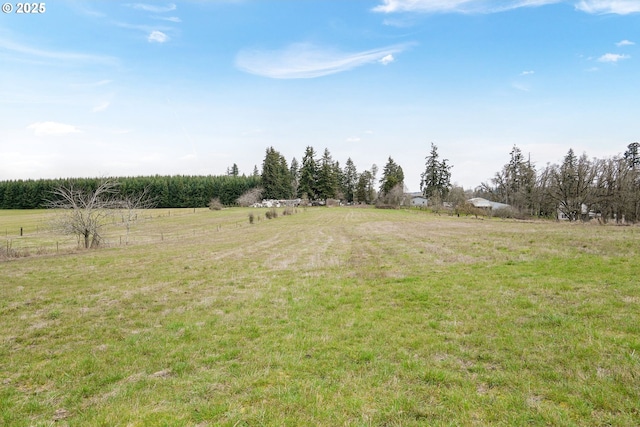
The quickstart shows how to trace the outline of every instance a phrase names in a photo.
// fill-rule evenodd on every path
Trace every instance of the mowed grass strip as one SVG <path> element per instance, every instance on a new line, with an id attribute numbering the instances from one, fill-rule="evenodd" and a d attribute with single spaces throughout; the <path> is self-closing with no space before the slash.
<path id="1" fill-rule="evenodd" d="M 420 212 L 346 208 L 310 208 L 289 216 L 248 224 L 249 209 L 158 214 L 137 225 L 134 244 L 66 254 L 15 259 L 0 263 L 0 426 L 52 425 L 192 425 L 355 425 L 549 425 L 570 426 L 603 425 L 631 426 L 640 424 L 640 293 L 638 284 L 640 235 L 636 227 L 614 227 L 440 217 Z M 144 238 L 165 232 L 173 239 Z"/>

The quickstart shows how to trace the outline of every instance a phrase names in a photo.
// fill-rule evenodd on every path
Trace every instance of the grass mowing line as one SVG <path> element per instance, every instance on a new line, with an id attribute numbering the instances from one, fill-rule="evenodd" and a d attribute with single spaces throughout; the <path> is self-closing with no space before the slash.
<path id="1" fill-rule="evenodd" d="M 572 227 L 569 231 L 560 225 L 439 218 L 412 213 L 358 209 L 310 209 L 299 214 L 212 233 L 216 238 L 193 236 L 172 241 L 73 254 L 64 257 L 23 259 L 2 264 L 0 375 L 0 419 L 7 425 L 66 423 L 70 425 L 452 425 L 638 425 L 638 343 L 637 254 L 626 244 L 639 236 L 617 228 Z M 181 217 L 179 227 L 215 227 L 214 213 Z M 149 230 L 173 224 L 167 216 L 144 224 Z M 245 217 L 247 210 L 224 212 L 227 221 Z M 544 244 L 532 241 L 531 226 Z M 588 242 L 587 249 L 574 243 Z"/>

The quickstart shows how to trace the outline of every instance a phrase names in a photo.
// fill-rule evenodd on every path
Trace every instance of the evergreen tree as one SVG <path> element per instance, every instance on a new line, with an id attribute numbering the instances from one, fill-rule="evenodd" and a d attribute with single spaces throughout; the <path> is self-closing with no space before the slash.
<path id="1" fill-rule="evenodd" d="M 312 146 L 307 146 L 302 161 L 302 165 L 300 169 L 298 191 L 298 197 L 306 197 L 310 200 L 313 200 L 317 198 L 317 189 L 318 167 L 317 162 L 315 159 L 315 152 Z"/>
<path id="2" fill-rule="evenodd" d="M 628 145 L 626 150 L 624 154 L 624 158 L 632 169 L 636 169 L 640 168 L 640 143 L 635 142 Z"/>
<path id="3" fill-rule="evenodd" d="M 291 162 L 290 169 L 292 195 L 297 196 L 298 192 L 299 180 L 299 164 L 296 158 L 294 157 Z"/>
<path id="4" fill-rule="evenodd" d="M 378 167 L 376 164 L 372 164 L 368 183 L 367 185 L 368 197 L 371 203 L 375 202 L 377 198 L 377 193 L 375 189 L 375 185 L 377 178 Z"/>
<path id="5" fill-rule="evenodd" d="M 336 192 L 335 196 L 337 199 L 344 200 L 346 192 L 344 186 L 344 178 L 342 169 L 340 165 L 339 161 L 335 161 L 333 165 L 334 173 L 336 180 Z"/>
<path id="6" fill-rule="evenodd" d="M 335 171 L 335 166 L 329 151 L 326 147 L 320 162 L 320 167 L 318 170 L 316 185 L 317 185 L 317 196 L 322 199 L 334 198 L 336 195 L 338 183 Z"/>
<path id="7" fill-rule="evenodd" d="M 284 157 L 271 146 L 266 151 L 265 158 L 263 162 L 262 177 L 263 197 L 267 199 L 288 199 L 291 195 L 291 185 L 289 168 Z"/>
<path id="8" fill-rule="evenodd" d="M 511 205 L 518 209 L 533 211 L 535 202 L 536 171 L 529 161 L 525 159 L 520 149 L 514 145 L 510 155 L 509 163 L 504 166 L 502 171 L 497 173 L 493 180 L 498 198 L 498 201 Z"/>
<path id="9" fill-rule="evenodd" d="M 355 197 L 357 182 L 358 184 L 358 177 L 357 170 L 354 163 L 351 158 L 348 158 L 342 175 L 343 177 L 343 188 L 344 196 L 349 203 L 353 202 Z"/>
<path id="10" fill-rule="evenodd" d="M 366 170 L 358 175 L 356 187 L 355 192 L 355 200 L 359 203 L 363 203 L 370 204 L 375 202 L 377 194 L 374 187 L 375 185 L 375 175 L 377 171 L 377 167 L 374 163 L 371 170 Z"/>
<path id="11" fill-rule="evenodd" d="M 383 174 L 380 187 L 380 191 L 384 196 L 391 191 L 395 187 L 399 185 L 402 187 L 404 186 L 404 174 L 402 168 L 394 162 L 394 160 L 389 156 L 388 161 L 383 170 Z"/>
<path id="12" fill-rule="evenodd" d="M 373 178 L 371 171 L 366 170 L 358 176 L 356 187 L 355 200 L 360 203 L 370 204 L 372 201 L 370 188 L 370 184 Z"/>
<path id="13" fill-rule="evenodd" d="M 430 155 L 426 157 L 426 167 L 425 172 L 421 174 L 420 188 L 425 198 L 437 197 L 440 200 L 444 200 L 448 193 L 451 187 L 450 179 L 451 175 L 450 169 L 453 167 L 447 164 L 448 159 L 439 160 L 439 156 L 436 145 L 431 142 L 431 148 Z"/>

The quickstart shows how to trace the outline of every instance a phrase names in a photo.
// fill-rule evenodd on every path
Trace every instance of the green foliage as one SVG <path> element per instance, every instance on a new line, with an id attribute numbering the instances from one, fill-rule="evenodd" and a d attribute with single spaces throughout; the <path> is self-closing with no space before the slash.
<path id="1" fill-rule="evenodd" d="M 324 200 L 335 197 L 338 189 L 338 176 L 337 176 L 335 164 L 328 149 L 325 148 L 324 152 L 319 164 L 319 168 L 317 172 L 316 186 L 317 192 L 316 198 Z"/>
<path id="2" fill-rule="evenodd" d="M 318 193 L 317 187 L 318 173 L 318 164 L 315 158 L 315 151 L 312 146 L 307 146 L 302 161 L 302 165 L 299 174 L 298 197 L 305 197 L 309 200 L 316 200 Z"/>
<path id="3" fill-rule="evenodd" d="M 397 164 L 394 161 L 390 156 L 388 161 L 383 170 L 380 188 L 380 192 L 385 195 L 391 191 L 395 187 L 400 186 L 401 192 L 404 184 L 404 174 L 402 168 Z"/>
<path id="4" fill-rule="evenodd" d="M 119 183 L 118 189 L 121 195 L 126 196 L 140 194 L 147 188 L 149 198 L 155 201 L 158 208 L 206 207 L 212 198 L 219 198 L 223 205 L 234 205 L 238 197 L 249 190 L 260 185 L 260 176 L 186 176 L 182 175 L 170 176 L 156 176 L 122 177 L 109 178 Z M 0 182 L 0 209 L 22 209 L 45 208 L 54 190 L 62 185 L 72 185 L 77 188 L 92 191 L 96 189 L 102 178 L 75 178 L 67 179 L 21 180 Z"/>
<path id="5" fill-rule="evenodd" d="M 342 187 L 343 191 L 346 201 L 350 203 L 354 201 L 356 195 L 356 191 L 358 180 L 358 175 L 356 167 L 352 159 L 349 157 L 346 162 L 346 164 L 342 174 Z"/>
<path id="6" fill-rule="evenodd" d="M 627 162 L 630 168 L 636 169 L 640 167 L 640 143 L 635 142 L 628 145 L 626 150 L 624 154 L 624 158 Z"/>
<path id="7" fill-rule="evenodd" d="M 295 157 L 291 160 L 290 168 L 291 190 L 291 194 L 295 197 L 297 197 L 300 177 L 300 167 L 299 163 Z"/>
<path id="8" fill-rule="evenodd" d="M 516 209 L 525 212 L 535 213 L 539 209 L 536 205 L 536 173 L 535 168 L 529 161 L 525 159 L 520 149 L 514 145 L 510 154 L 510 159 L 508 163 L 504 165 L 503 170 L 497 173 L 493 179 L 495 187 L 495 200 L 510 205 Z"/>
<path id="9" fill-rule="evenodd" d="M 429 198 L 436 196 L 441 200 L 445 199 L 451 187 L 451 171 L 452 166 L 448 165 L 448 159 L 439 160 L 439 155 L 435 144 L 431 142 L 431 149 L 430 154 L 426 158 L 425 172 L 422 173 L 421 178 L 420 187 L 423 193 L 424 197 Z"/>
<path id="10" fill-rule="evenodd" d="M 273 147 L 269 147 L 266 151 L 265 158 L 263 162 L 262 175 L 263 197 L 266 199 L 288 199 L 292 197 L 291 174 L 285 158 L 277 151 Z"/>
<path id="11" fill-rule="evenodd" d="M 365 170 L 358 177 L 356 187 L 355 200 L 359 203 L 371 204 L 375 201 L 376 197 L 376 193 L 374 187 L 375 175 L 373 171 Z"/>

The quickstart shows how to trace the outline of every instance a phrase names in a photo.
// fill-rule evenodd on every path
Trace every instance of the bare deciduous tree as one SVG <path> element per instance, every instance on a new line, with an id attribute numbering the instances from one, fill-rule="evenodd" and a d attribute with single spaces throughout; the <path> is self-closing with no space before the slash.
<path id="1" fill-rule="evenodd" d="M 54 198 L 48 202 L 48 207 L 63 210 L 62 214 L 55 221 L 54 226 L 66 234 L 77 235 L 79 244 L 83 240 L 85 248 L 98 247 L 102 240 L 102 230 L 110 218 L 122 204 L 116 197 L 118 182 L 111 180 L 103 180 L 95 190 L 78 189 L 72 184 L 61 186 L 52 191 Z"/>
<path id="2" fill-rule="evenodd" d="M 141 193 L 125 196 L 117 201 L 119 205 L 122 223 L 126 229 L 125 245 L 129 243 L 129 234 L 132 225 L 138 221 L 141 211 L 155 207 L 156 201 L 149 196 L 149 189 L 145 188 Z"/>
<path id="3" fill-rule="evenodd" d="M 244 207 L 248 207 L 260 202 L 262 199 L 263 188 L 259 187 L 255 187 L 242 194 L 236 201 L 239 205 Z"/>
<path id="4" fill-rule="evenodd" d="M 565 157 L 562 165 L 551 168 L 550 179 L 549 196 L 558 203 L 558 208 L 571 222 L 580 219 L 588 219 L 588 213 L 595 200 L 595 194 L 593 188 L 593 183 L 596 176 L 596 170 L 585 154 L 578 158 L 571 148 Z"/>
<path id="5" fill-rule="evenodd" d="M 382 208 L 396 208 L 402 205 L 404 201 L 405 195 L 404 186 L 402 182 L 399 182 L 392 188 L 386 192 L 382 193 L 378 199 L 375 207 Z"/>

